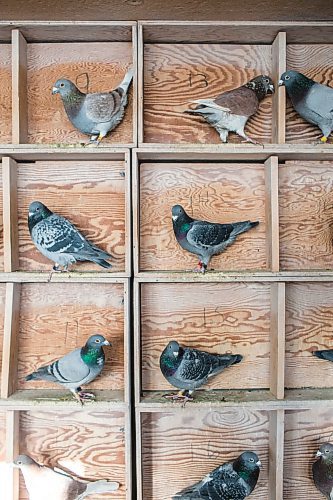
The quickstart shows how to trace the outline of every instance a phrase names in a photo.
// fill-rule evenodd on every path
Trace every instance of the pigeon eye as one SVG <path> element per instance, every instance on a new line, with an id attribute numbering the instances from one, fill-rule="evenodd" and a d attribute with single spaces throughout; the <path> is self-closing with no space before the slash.
<path id="1" fill-rule="evenodd" d="M 290 78 L 290 76 L 286 75 L 285 78 L 285 80 L 289 80 Z"/>
<path id="2" fill-rule="evenodd" d="M 97 340 L 96 338 L 95 343 L 100 343 L 101 342 L 98 338 Z"/>
<path id="3" fill-rule="evenodd" d="M 21 465 L 23 463 L 20 461 L 15 462 L 19 465 Z"/>
<path id="4" fill-rule="evenodd" d="M 66 85 L 63 83 L 64 82 L 60 83 L 60 87 L 62 87 L 62 88 Z"/>
<path id="5" fill-rule="evenodd" d="M 264 79 L 265 83 L 269 83 L 269 79 L 265 79 L 265 81 Z"/>
<path id="6" fill-rule="evenodd" d="M 329 450 L 325 450 L 325 453 L 329 453 Z"/>
<path id="7" fill-rule="evenodd" d="M 254 462 L 254 459 L 252 458 L 250 458 L 250 462 Z"/>

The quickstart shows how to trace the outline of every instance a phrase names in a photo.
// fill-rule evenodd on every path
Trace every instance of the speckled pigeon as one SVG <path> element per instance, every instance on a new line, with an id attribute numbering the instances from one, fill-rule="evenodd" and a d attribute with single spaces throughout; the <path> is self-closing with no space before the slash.
<path id="1" fill-rule="evenodd" d="M 27 381 L 34 380 L 43 380 L 58 383 L 71 391 L 76 399 L 82 404 L 84 399 L 90 399 L 95 398 L 93 394 L 87 393 L 82 391 L 81 386 L 86 385 L 93 381 L 102 371 L 105 363 L 105 355 L 102 346 L 111 345 L 101 334 L 95 334 L 90 337 L 82 348 L 78 348 L 48 365 L 40 367 L 34 372 L 25 377 Z"/>
<path id="2" fill-rule="evenodd" d="M 60 271 L 59 266 L 62 266 L 66 272 L 69 266 L 78 261 L 90 261 L 99 265 L 104 268 L 110 268 L 113 266 L 105 260 L 110 259 L 111 255 L 95 246 L 91 243 L 80 233 L 76 227 L 65 218 L 52 212 L 38 200 L 29 205 L 28 224 L 30 233 L 32 240 L 39 251 L 47 258 L 55 262 L 54 271 Z"/>
<path id="3" fill-rule="evenodd" d="M 194 390 L 205 384 L 211 377 L 220 373 L 229 366 L 239 363 L 244 358 L 239 354 L 215 354 L 187 347 L 180 346 L 178 342 L 173 340 L 164 349 L 160 357 L 160 368 L 163 375 L 169 383 L 181 391 L 176 395 L 167 395 L 164 397 L 169 397 L 175 400 L 182 399 L 186 401 L 190 399 Z"/>
<path id="4" fill-rule="evenodd" d="M 199 100 L 190 101 L 199 105 L 194 109 L 186 110 L 185 113 L 202 116 L 210 125 L 214 127 L 220 136 L 220 138 L 223 143 L 227 142 L 228 132 L 234 132 L 246 140 L 244 142 L 258 143 L 247 135 L 244 130 L 246 124 L 249 118 L 258 111 L 260 101 L 268 94 L 274 94 L 274 85 L 272 80 L 269 76 L 261 75 L 254 78 L 244 85 L 235 89 L 225 92 L 212 99 L 197 99 Z"/>
<path id="5" fill-rule="evenodd" d="M 98 145 L 102 139 L 122 121 L 127 103 L 128 97 L 128 90 L 133 77 L 133 70 L 130 69 L 119 86 L 114 90 L 110 92 L 98 93 L 83 93 L 78 89 L 74 83 L 67 79 L 58 79 L 52 90 L 52 94 L 60 94 L 67 115 L 74 127 L 84 134 L 91 136 L 89 143 L 94 143 Z"/>
<path id="6" fill-rule="evenodd" d="M 333 350 L 331 349 L 327 350 L 318 350 L 312 351 L 312 354 L 320 359 L 321 359 L 333 362 Z"/>
<path id="7" fill-rule="evenodd" d="M 93 482 L 84 482 L 71 476 L 63 471 L 45 466 L 39 464 L 28 455 L 20 455 L 14 460 L 13 465 L 21 470 L 29 496 L 29 500 L 82 500 L 87 497 L 95 496 L 104 493 L 111 493 L 119 489 L 119 483 L 105 480 L 101 480 Z"/>
<path id="8" fill-rule="evenodd" d="M 328 499 L 333 500 L 333 445 L 329 443 L 323 443 L 320 447 L 316 455 L 318 459 L 312 466 L 313 476 L 314 482 L 317 489 Z"/>
<path id="9" fill-rule="evenodd" d="M 323 135 L 321 142 L 326 142 L 333 129 L 333 88 L 316 82 L 299 72 L 289 70 L 281 75 L 279 85 L 284 85 L 294 108 L 303 119 L 319 127 Z"/>
<path id="10" fill-rule="evenodd" d="M 243 500 L 251 494 L 257 483 L 259 475 L 261 463 L 256 453 L 250 451 L 246 451 L 232 462 L 228 462 L 215 469 L 199 482 L 185 489 L 173 496 L 173 500 L 201 500 Z"/>
<path id="11" fill-rule="evenodd" d="M 258 221 L 254 222 L 248 221 L 225 224 L 214 223 L 192 219 L 185 211 L 183 207 L 179 205 L 175 205 L 172 209 L 172 215 L 173 227 L 176 238 L 181 247 L 199 257 L 199 262 L 197 271 L 205 272 L 212 256 L 222 253 L 226 248 L 234 242 L 237 236 L 258 225 Z"/>

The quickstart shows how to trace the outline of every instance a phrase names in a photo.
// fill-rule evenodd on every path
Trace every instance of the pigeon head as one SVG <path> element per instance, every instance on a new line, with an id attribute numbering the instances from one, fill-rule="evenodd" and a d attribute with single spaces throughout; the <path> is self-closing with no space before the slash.
<path id="1" fill-rule="evenodd" d="M 316 457 L 321 459 L 321 460 L 333 462 L 333 445 L 329 443 L 325 443 L 323 444 L 322 444 L 316 454 Z"/>
<path id="2" fill-rule="evenodd" d="M 55 82 L 55 83 L 52 89 L 52 94 L 60 94 L 60 96 L 64 99 L 70 98 L 78 94 L 80 95 L 82 94 L 79 90 L 74 83 L 67 79 L 60 79 Z"/>
<path id="3" fill-rule="evenodd" d="M 261 100 L 268 94 L 273 94 L 275 89 L 274 90 L 274 85 L 272 80 L 269 76 L 263 75 L 261 75 L 254 78 L 248 82 L 248 83 L 244 86 L 249 88 L 255 92 L 259 100 Z"/>
<path id="4" fill-rule="evenodd" d="M 311 87 L 315 82 L 307 77 L 301 73 L 294 71 L 290 70 L 283 73 L 280 78 L 279 82 L 279 86 L 285 86 L 288 92 L 294 93 L 298 91 L 303 91 Z"/>
<path id="5" fill-rule="evenodd" d="M 250 451 L 246 451 L 243 453 L 235 460 L 234 465 L 234 469 L 239 473 L 246 472 L 250 472 L 259 470 L 261 463 L 256 453 Z"/>
<path id="6" fill-rule="evenodd" d="M 180 364 L 182 360 L 183 350 L 177 341 L 172 340 L 174 341 L 170 341 L 163 351 L 160 358 L 160 367 L 162 372 L 165 377 L 172 376 L 175 371 Z"/>
<path id="7" fill-rule="evenodd" d="M 178 342 L 173 340 L 174 341 L 170 341 L 166 348 L 167 354 L 167 355 L 171 357 L 174 356 L 176 359 L 179 355 L 179 351 L 180 353 L 181 348 Z"/>
<path id="8" fill-rule="evenodd" d="M 86 341 L 86 346 L 91 349 L 98 349 L 102 347 L 103 346 L 109 346 L 112 344 L 107 340 L 106 340 L 104 336 L 100 334 L 96 334 L 91 336 L 90 336 L 87 342 Z"/>
<path id="9" fill-rule="evenodd" d="M 22 454 L 18 456 L 17 457 L 13 462 L 13 465 L 16 467 L 20 468 L 24 466 L 34 465 L 38 465 L 32 458 L 27 455 Z"/>
<path id="10" fill-rule="evenodd" d="M 43 203 L 42 203 L 38 201 L 34 201 L 29 205 L 28 216 L 28 223 L 30 231 L 37 223 L 53 214 L 52 213 Z"/>
<path id="11" fill-rule="evenodd" d="M 192 220 L 188 215 L 184 209 L 181 205 L 176 205 L 172 207 L 172 220 L 174 224 L 178 223 L 176 224 L 187 222 L 192 222 Z"/>

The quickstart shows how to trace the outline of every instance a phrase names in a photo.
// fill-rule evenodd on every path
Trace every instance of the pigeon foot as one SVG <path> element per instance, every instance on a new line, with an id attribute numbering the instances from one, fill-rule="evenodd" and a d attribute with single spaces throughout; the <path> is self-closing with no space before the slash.
<path id="1" fill-rule="evenodd" d="M 92 393 L 87 392 L 83 391 L 79 391 L 78 394 L 81 400 L 93 400 L 95 399 L 95 395 Z"/>
<path id="2" fill-rule="evenodd" d="M 324 136 L 323 137 L 322 136 L 320 140 L 322 143 L 326 143 L 328 139 L 328 137 Z"/>
<path id="3" fill-rule="evenodd" d="M 207 265 L 203 264 L 200 260 L 196 268 L 192 270 L 194 271 L 192 272 L 198 272 L 198 273 L 200 272 L 204 274 L 207 269 Z"/>
<path id="4" fill-rule="evenodd" d="M 193 398 L 189 392 L 180 391 L 176 394 L 166 394 L 162 396 L 166 399 L 170 399 L 174 402 L 178 401 L 182 401 L 183 402 L 182 406 L 185 407 L 186 403 L 189 401 L 193 401 Z"/>

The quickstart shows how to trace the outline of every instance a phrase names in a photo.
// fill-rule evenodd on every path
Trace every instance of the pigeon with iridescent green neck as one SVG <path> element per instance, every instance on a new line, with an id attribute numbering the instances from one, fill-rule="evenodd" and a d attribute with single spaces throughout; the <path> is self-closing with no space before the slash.
<path id="1" fill-rule="evenodd" d="M 316 487 L 327 499 L 332 500 L 333 498 L 333 445 L 329 443 L 323 443 L 320 447 L 316 455 L 318 459 L 317 461 L 313 463 L 312 469 L 314 482 Z"/>
<path id="2" fill-rule="evenodd" d="M 70 390 L 78 401 L 82 404 L 84 399 L 89 399 L 94 398 L 94 395 L 82 391 L 81 386 L 86 385 L 93 381 L 101 372 L 105 363 L 105 355 L 103 350 L 103 346 L 111 345 L 109 341 L 105 339 L 103 335 L 97 334 L 91 336 L 83 347 L 76 349 L 48 365 L 41 367 L 26 377 L 26 381 L 35 380 L 41 380 L 55 382 Z"/>

